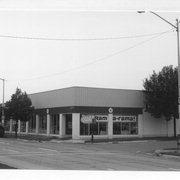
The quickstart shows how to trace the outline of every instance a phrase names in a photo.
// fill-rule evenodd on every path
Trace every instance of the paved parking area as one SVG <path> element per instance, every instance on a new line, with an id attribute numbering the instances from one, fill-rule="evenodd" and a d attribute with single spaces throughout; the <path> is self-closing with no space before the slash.
<path id="1" fill-rule="evenodd" d="M 176 146 L 176 141 L 138 141 L 126 142 L 126 141 L 115 144 L 110 143 L 80 144 L 50 142 L 46 142 L 42 143 L 22 140 L 10 139 L 2 138 L 4 139 L 0 139 L 0 162 L 13 167 L 21 169 L 32 169 L 73 170 L 92 170 L 127 171 L 127 170 L 134 171 L 180 171 L 180 159 L 157 157 L 152 155 L 152 153 L 155 149 L 172 148 Z"/>

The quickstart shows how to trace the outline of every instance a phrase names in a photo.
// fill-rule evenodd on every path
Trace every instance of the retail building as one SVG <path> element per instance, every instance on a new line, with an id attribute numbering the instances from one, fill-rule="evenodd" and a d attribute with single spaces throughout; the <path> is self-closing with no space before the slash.
<path id="1" fill-rule="evenodd" d="M 72 87 L 33 94 L 28 95 L 32 99 L 32 104 L 35 108 L 35 112 L 30 121 L 26 123 L 19 121 L 18 130 L 19 133 L 25 133 L 50 136 L 67 137 L 71 137 L 75 140 L 84 139 L 90 139 L 92 131 L 95 139 L 96 138 L 110 139 L 120 137 L 140 137 L 173 136 L 173 120 L 167 121 L 163 118 L 156 119 L 146 112 L 145 113 L 144 95 L 143 91 L 137 90 L 112 89 L 80 87 Z M 10 120 L 9 125 L 9 132 L 14 132 L 13 120 Z M 177 119 L 177 134 L 179 131 L 179 122 Z"/>

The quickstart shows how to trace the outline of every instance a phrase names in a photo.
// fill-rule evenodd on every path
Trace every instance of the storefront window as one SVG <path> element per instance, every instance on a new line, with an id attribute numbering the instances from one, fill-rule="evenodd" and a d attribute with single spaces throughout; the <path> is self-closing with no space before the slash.
<path id="1" fill-rule="evenodd" d="M 53 114 L 55 115 L 51 115 L 50 126 L 50 133 L 53 134 L 59 134 L 59 114 Z"/>
<path id="2" fill-rule="evenodd" d="M 119 122 L 114 122 L 113 125 L 113 133 L 114 135 L 119 134 L 121 134 L 121 123 Z"/>
<path id="3" fill-rule="evenodd" d="M 20 124 L 20 132 L 26 132 L 26 122 L 25 121 L 21 121 Z"/>
<path id="4" fill-rule="evenodd" d="M 39 118 L 39 133 L 41 133 L 45 134 L 47 131 L 47 119 L 46 115 L 40 115 Z"/>
<path id="5" fill-rule="evenodd" d="M 29 121 L 29 128 L 28 132 L 35 132 L 36 126 L 36 118 L 34 114 L 33 117 L 32 115 Z"/>
<path id="6" fill-rule="evenodd" d="M 90 133 L 93 133 L 95 135 L 99 135 L 99 123 L 93 123 L 91 124 L 90 125 Z"/>
<path id="7" fill-rule="evenodd" d="M 122 129 L 121 134 L 130 134 L 130 123 L 128 122 L 123 122 L 122 125 Z"/>
<path id="8" fill-rule="evenodd" d="M 92 118 L 96 119 L 95 120 L 94 123 L 89 123 L 93 121 L 91 120 L 90 120 L 87 118 L 86 118 L 87 122 L 87 123 L 81 119 L 80 126 L 80 135 L 89 135 L 93 132 L 94 135 L 107 135 L 108 133 L 108 124 L 107 119 L 108 119 L 106 115 L 87 115 L 87 116 L 87 117 Z M 85 116 L 86 116 L 86 115 L 82 115 Z"/>
<path id="9" fill-rule="evenodd" d="M 137 123 L 133 123 L 129 124 L 131 125 L 131 134 L 138 134 L 138 130 Z"/>
<path id="10" fill-rule="evenodd" d="M 67 114 L 65 115 L 66 121 L 66 135 L 72 135 L 72 114 Z"/>
<path id="11" fill-rule="evenodd" d="M 89 124 L 85 124 L 81 122 L 80 123 L 80 135 L 90 135 L 90 128 Z"/>
<path id="12" fill-rule="evenodd" d="M 114 116 L 113 119 L 113 134 L 116 135 L 133 135 L 138 134 L 138 130 L 137 117 L 135 116 Z"/>

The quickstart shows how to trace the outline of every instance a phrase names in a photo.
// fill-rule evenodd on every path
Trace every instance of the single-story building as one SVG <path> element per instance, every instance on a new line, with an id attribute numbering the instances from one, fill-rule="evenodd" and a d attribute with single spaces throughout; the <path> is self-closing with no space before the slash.
<path id="1" fill-rule="evenodd" d="M 155 118 L 145 111 L 144 96 L 143 91 L 139 90 L 111 89 L 101 88 L 77 87 L 66 88 L 44 92 L 29 94 L 32 104 L 35 108 L 35 113 L 30 120 L 30 121 L 26 123 L 19 121 L 18 130 L 19 133 L 37 134 L 49 136 L 68 137 L 72 137 L 73 140 L 85 139 L 89 139 L 92 132 L 95 138 L 101 139 L 99 138 L 109 139 L 121 137 L 141 137 L 172 136 L 174 135 L 173 120 L 167 121 L 163 118 Z M 13 120 L 10 120 L 9 125 L 9 132 L 14 132 Z M 177 135 L 180 131 L 179 121 L 177 119 Z"/>

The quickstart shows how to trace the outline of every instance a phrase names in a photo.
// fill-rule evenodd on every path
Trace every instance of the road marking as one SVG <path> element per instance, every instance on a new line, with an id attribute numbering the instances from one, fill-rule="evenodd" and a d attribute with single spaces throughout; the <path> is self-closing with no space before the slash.
<path id="1" fill-rule="evenodd" d="M 119 141 L 119 143 L 147 143 L 149 141 L 145 140 L 139 140 L 135 141 Z"/>
<path id="2" fill-rule="evenodd" d="M 42 154 L 44 152 L 40 152 L 36 151 L 38 152 L 24 152 L 24 154 Z"/>
<path id="3" fill-rule="evenodd" d="M 19 153 L 21 152 L 9 149 L 3 149 L 1 150 L 8 151 L 15 153 Z"/>
<path id="4" fill-rule="evenodd" d="M 113 142 L 96 142 L 96 144 L 112 144 Z M 90 143 L 89 143 L 87 144 L 92 144 Z M 118 143 L 118 142 L 117 141 L 117 143 Z M 114 143 L 114 144 L 115 144 L 116 143 Z"/>
<path id="5" fill-rule="evenodd" d="M 41 155 L 46 156 L 50 156 L 55 155 L 57 154 L 45 154 L 41 152 L 42 153 L 35 153 L 31 154 L 33 153 L 29 154 L 11 154 L 1 155 L 0 153 L 0 157 L 2 158 L 11 157 L 29 157 L 33 156 L 31 157 L 38 156 L 43 156 Z"/>
<path id="6" fill-rule="evenodd" d="M 43 148 L 39 148 L 37 149 L 43 150 L 55 152 L 57 152 L 59 151 L 51 149 Z"/>
<path id="7" fill-rule="evenodd" d="M 5 142 L 0 142 L 0 144 L 8 144 L 9 145 L 11 143 Z"/>

